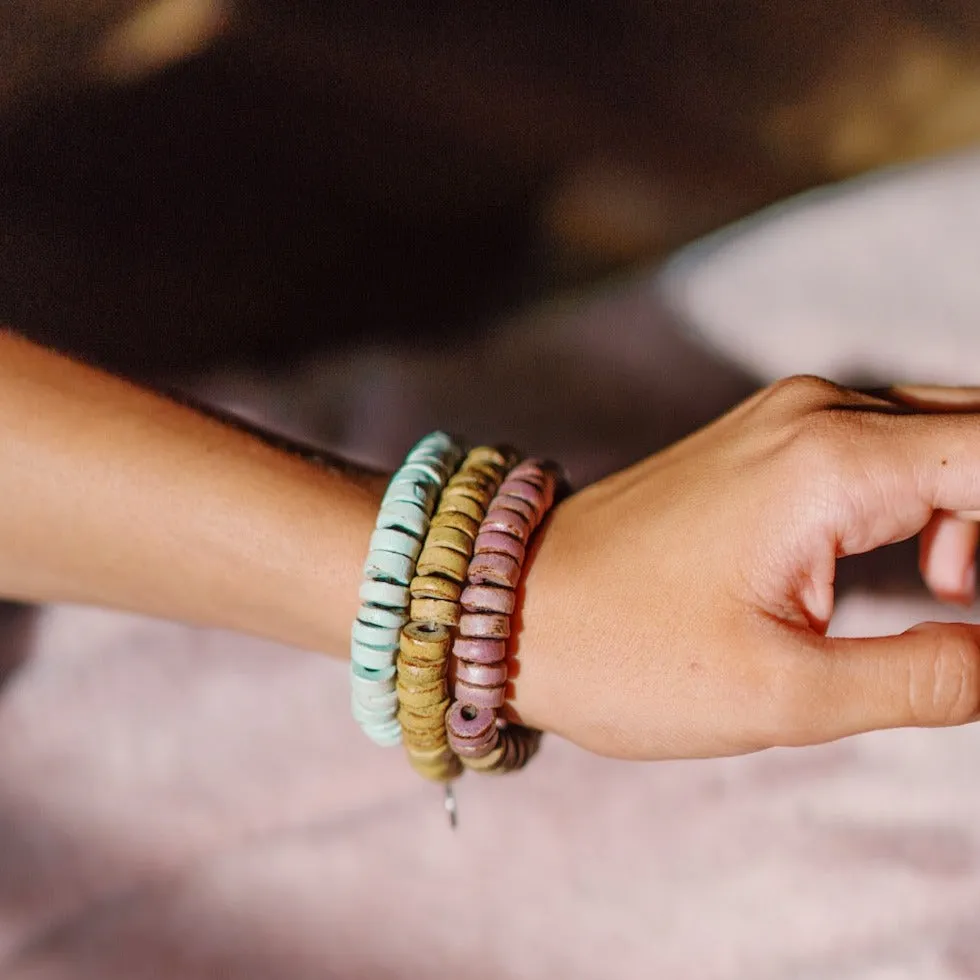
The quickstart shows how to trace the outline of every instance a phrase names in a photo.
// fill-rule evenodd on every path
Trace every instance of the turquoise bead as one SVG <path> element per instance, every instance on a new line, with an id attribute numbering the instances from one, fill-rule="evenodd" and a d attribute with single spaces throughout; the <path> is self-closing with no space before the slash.
<path id="1" fill-rule="evenodd" d="M 374 705 L 367 703 L 352 695 L 351 704 L 351 711 L 356 720 L 363 724 L 382 726 L 394 718 L 394 709 L 381 703 Z"/>
<path id="2" fill-rule="evenodd" d="M 413 561 L 417 560 L 422 548 L 422 541 L 406 532 L 389 528 L 382 528 L 374 531 L 371 536 L 369 546 L 370 552 L 387 552 L 408 557 Z"/>
<path id="3" fill-rule="evenodd" d="M 382 607 L 401 610 L 408 609 L 411 600 L 410 591 L 407 585 L 372 580 L 368 579 L 362 582 L 359 591 L 359 597 L 363 602 Z"/>
<path id="4" fill-rule="evenodd" d="M 380 649 L 364 645 L 356 641 L 352 641 L 351 648 L 351 660 L 359 666 L 375 670 L 384 670 L 395 664 L 398 652 L 397 647 L 386 649 Z"/>
<path id="5" fill-rule="evenodd" d="M 419 505 L 403 501 L 391 501 L 380 510 L 376 524 L 376 528 L 393 528 L 412 535 L 420 540 L 424 540 L 429 526 L 429 515 Z"/>
<path id="6" fill-rule="evenodd" d="M 395 718 L 392 722 L 378 728 L 369 726 L 365 726 L 364 730 L 366 735 L 376 744 L 381 747 L 385 748 L 399 746 L 402 742 L 402 736 L 400 723 Z"/>
<path id="7" fill-rule="evenodd" d="M 352 662 L 351 667 L 352 680 L 357 679 L 366 682 L 374 682 L 378 683 L 392 681 L 396 679 L 396 668 L 394 664 L 388 667 L 381 669 L 374 669 L 363 667 L 362 665 Z"/>
<path id="8" fill-rule="evenodd" d="M 376 649 L 397 649 L 399 645 L 401 627 L 384 627 L 366 623 L 356 620 L 352 627 L 351 634 L 352 641 Z"/>
<path id="9" fill-rule="evenodd" d="M 421 461 L 409 461 L 399 469 L 398 474 L 398 479 L 426 480 L 435 485 L 440 486 L 448 479 L 448 470 L 437 464 Z"/>
<path id="10" fill-rule="evenodd" d="M 352 692 L 362 700 L 368 703 L 381 696 L 391 694 L 396 691 L 396 682 L 394 678 L 383 681 L 366 681 L 352 674 L 350 680 Z"/>
<path id="11" fill-rule="evenodd" d="M 378 579 L 408 586 L 414 574 L 416 561 L 410 557 L 386 551 L 370 551 L 364 567 L 364 577 L 372 579 Z"/>
<path id="12" fill-rule="evenodd" d="M 385 628 L 396 628 L 400 630 L 409 619 L 407 612 L 403 610 L 396 610 L 365 604 L 360 607 L 357 617 L 359 622 Z"/>
<path id="13" fill-rule="evenodd" d="M 411 598 L 409 589 L 440 493 L 464 455 L 462 450 L 447 433 L 433 432 L 419 441 L 406 456 L 385 490 L 364 566 L 364 580 L 359 591 L 362 604 L 351 630 L 351 712 L 366 734 L 378 745 L 395 746 L 402 742 L 401 727 L 396 715 L 398 708 L 396 668 L 400 632 L 406 621 Z"/>
<path id="14" fill-rule="evenodd" d="M 353 689 L 353 701 L 366 711 L 373 714 L 386 714 L 389 718 L 394 716 L 398 709 L 398 695 L 395 690 L 389 691 L 366 692 L 362 689 Z"/>
<path id="15" fill-rule="evenodd" d="M 440 489 L 438 485 L 426 482 L 420 483 L 409 478 L 401 479 L 396 475 L 386 490 L 382 500 L 382 507 L 391 502 L 405 502 L 414 503 L 424 509 L 427 513 L 431 513 L 434 508 Z"/>

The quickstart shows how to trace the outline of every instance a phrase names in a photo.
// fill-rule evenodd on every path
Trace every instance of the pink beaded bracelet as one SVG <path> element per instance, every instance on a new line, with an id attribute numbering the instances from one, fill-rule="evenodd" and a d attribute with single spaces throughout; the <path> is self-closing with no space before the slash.
<path id="1" fill-rule="evenodd" d="M 466 767 L 479 771 L 506 772 L 522 768 L 538 749 L 541 733 L 523 726 L 507 723 L 498 713 L 505 703 L 508 672 L 506 655 L 518 587 L 530 538 L 554 503 L 558 485 L 558 474 L 552 465 L 529 458 L 510 470 L 494 497 L 479 528 L 460 603 L 463 609 L 452 653 L 457 663 L 453 703 L 446 717 L 449 745 Z"/>

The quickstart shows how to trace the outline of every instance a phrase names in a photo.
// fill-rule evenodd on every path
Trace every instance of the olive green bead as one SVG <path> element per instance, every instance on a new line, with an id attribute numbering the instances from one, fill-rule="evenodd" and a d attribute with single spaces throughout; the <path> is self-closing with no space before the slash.
<path id="1" fill-rule="evenodd" d="M 418 560 L 417 571 L 420 576 L 441 575 L 460 584 L 466 581 L 470 560 L 469 556 L 443 547 L 431 547 L 427 545 L 423 550 Z"/>
<path id="2" fill-rule="evenodd" d="M 461 615 L 461 608 L 458 602 L 438 599 L 413 599 L 410 605 L 410 612 L 412 620 L 423 622 L 431 622 L 449 626 L 457 626 Z"/>
<path id="3" fill-rule="evenodd" d="M 399 642 L 400 652 L 407 658 L 416 662 L 443 662 L 448 658 L 453 635 L 447 626 L 436 624 L 411 622 L 402 629 Z"/>

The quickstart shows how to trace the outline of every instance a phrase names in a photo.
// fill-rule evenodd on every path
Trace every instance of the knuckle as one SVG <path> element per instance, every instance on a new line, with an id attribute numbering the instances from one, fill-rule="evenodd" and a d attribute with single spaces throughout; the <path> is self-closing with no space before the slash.
<path id="1" fill-rule="evenodd" d="M 831 474 L 842 474 L 847 472 L 854 460 L 856 443 L 851 425 L 852 417 L 844 413 L 825 411 L 814 411 L 798 419 L 794 427 L 791 443 L 792 449 L 791 458 L 793 465 L 812 473 Z"/>
<path id="2" fill-rule="evenodd" d="M 914 724 L 921 726 L 949 726 L 963 724 L 977 718 L 980 713 L 980 647 L 972 631 L 968 627 L 944 626 L 934 628 L 935 645 L 931 655 L 913 664 L 909 677 L 909 712 Z"/>
<path id="3" fill-rule="evenodd" d="M 767 388 L 766 399 L 772 404 L 794 411 L 812 411 L 838 403 L 841 399 L 842 391 L 840 387 L 829 381 L 814 375 L 795 375 L 776 382 Z"/>

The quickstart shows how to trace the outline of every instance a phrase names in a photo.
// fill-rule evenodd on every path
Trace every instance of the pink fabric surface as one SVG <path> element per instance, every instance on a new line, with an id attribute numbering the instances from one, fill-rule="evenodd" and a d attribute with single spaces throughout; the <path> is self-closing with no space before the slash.
<path id="1" fill-rule="evenodd" d="M 630 765 L 600 760 L 550 738 L 536 763 L 517 778 L 463 780 L 460 831 L 449 832 L 436 790 L 419 783 L 400 757 L 367 744 L 348 718 L 344 665 L 249 639 L 92 610 L 57 608 L 34 614 L 8 614 L 0 626 L 0 973 L 5 980 L 153 980 L 163 977 L 310 980 L 445 977 L 592 980 L 883 980 L 980 978 L 980 730 L 882 732 L 820 748 L 713 762 Z M 436 421 L 478 434 L 500 432 L 567 458 L 583 478 L 647 451 L 723 408 L 751 385 L 752 359 L 732 369 L 675 333 L 662 306 L 662 283 L 643 279 L 517 320 L 464 349 L 432 352 L 377 351 L 319 362 L 293 378 L 211 378 L 199 385 L 220 400 L 367 458 L 390 460 L 415 433 Z M 882 588 L 853 588 L 842 597 L 833 629 L 842 633 L 884 633 L 946 613 L 913 588 L 888 558 Z M 776 331 L 803 325 L 817 291 L 826 309 L 837 272 L 810 281 L 801 271 L 779 317 L 742 317 L 742 303 L 758 311 L 764 294 L 742 265 L 722 304 L 739 330 Z M 823 236 L 867 234 L 866 196 L 854 194 L 831 222 L 820 204 L 787 213 L 778 251 L 791 279 L 790 252 L 805 265 Z M 932 283 L 953 244 L 947 236 L 928 249 L 917 246 L 900 262 L 895 249 L 865 269 L 886 304 L 897 280 Z M 765 221 L 687 265 L 684 296 L 698 296 L 699 275 L 717 298 L 723 260 L 748 252 L 765 266 Z M 799 328 L 790 369 L 820 364 L 838 339 L 829 313 L 820 332 Z M 940 199 L 946 171 L 930 167 L 930 181 L 899 177 L 889 183 L 896 214 L 920 198 Z M 494 398 L 442 382 L 448 363 L 462 363 L 493 381 Z M 962 343 L 931 328 L 905 347 L 911 375 L 923 337 L 962 367 Z M 973 224 L 954 247 L 980 249 L 980 226 Z M 884 317 L 872 326 L 882 347 L 894 344 Z"/>

